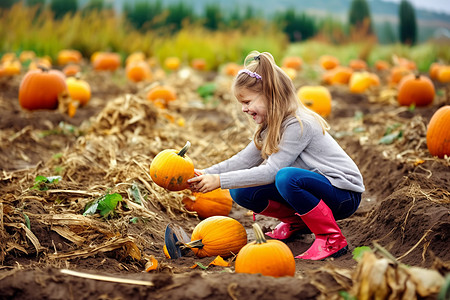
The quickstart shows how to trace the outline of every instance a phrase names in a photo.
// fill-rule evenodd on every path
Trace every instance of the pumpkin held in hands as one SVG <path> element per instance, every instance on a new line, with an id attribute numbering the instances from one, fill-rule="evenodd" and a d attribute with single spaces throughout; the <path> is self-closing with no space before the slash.
<path id="1" fill-rule="evenodd" d="M 58 98 L 60 94 L 67 92 L 66 76 L 60 71 L 42 67 L 39 69 L 31 70 L 26 73 L 21 82 L 19 89 L 19 103 L 21 107 L 28 110 L 49 109 L 56 109 L 58 106 Z"/>
<path id="2" fill-rule="evenodd" d="M 234 219 L 226 216 L 213 216 L 202 221 L 195 227 L 191 237 L 191 241 L 184 246 L 192 249 L 196 256 L 201 258 L 219 255 L 223 257 L 229 257 L 239 252 L 241 248 L 247 244 L 247 234 L 245 229 L 241 223 Z"/>
<path id="3" fill-rule="evenodd" d="M 150 167 L 150 175 L 153 181 L 158 185 L 170 191 L 179 191 L 188 188 L 187 180 L 194 177 L 194 166 L 192 161 L 189 157 L 185 155 L 190 146 L 189 140 L 184 147 L 179 151 L 172 149 L 166 149 L 157 154 L 152 161 Z"/>
<path id="4" fill-rule="evenodd" d="M 441 157 L 439 158 L 444 158 L 445 155 L 450 156 L 450 105 L 446 105 L 438 109 L 432 116 L 428 125 L 426 137 L 427 147 L 431 155 Z"/>
<path id="5" fill-rule="evenodd" d="M 285 276 L 294 276 L 295 272 L 295 260 L 292 252 L 286 244 L 278 240 L 266 240 L 262 231 L 258 224 L 253 224 L 253 229 L 255 234 L 256 240 L 244 246 L 238 253 L 235 264 L 235 273 L 244 273 L 255 274 L 259 273 L 266 276 L 280 277 Z"/>
<path id="6" fill-rule="evenodd" d="M 230 194 L 229 190 L 219 188 L 210 192 L 204 193 L 194 193 L 195 201 L 187 197 L 183 199 L 183 203 L 188 210 L 197 212 L 200 219 L 205 219 L 212 216 L 222 215 L 220 216 L 228 216 L 231 210 L 233 201 Z"/>

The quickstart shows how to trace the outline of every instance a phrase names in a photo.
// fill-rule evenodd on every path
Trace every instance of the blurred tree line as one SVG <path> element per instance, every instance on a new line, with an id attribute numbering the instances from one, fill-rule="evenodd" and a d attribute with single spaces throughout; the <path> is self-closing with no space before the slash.
<path id="1" fill-rule="evenodd" d="M 330 16 L 321 19 L 296 10 L 292 7 L 282 12 L 277 12 L 267 21 L 261 12 L 250 6 L 243 9 L 237 7 L 232 11 L 224 11 L 218 3 L 214 3 L 206 5 L 201 15 L 196 14 L 192 8 L 181 0 L 177 3 L 164 5 L 162 0 L 138 0 L 133 3 L 125 2 L 123 9 L 124 16 L 135 28 L 142 31 L 153 30 L 161 30 L 167 33 L 174 33 L 180 30 L 185 23 L 198 23 L 210 30 L 224 30 L 245 27 L 246 24 L 265 21 L 263 26 L 274 26 L 286 34 L 291 42 L 303 41 L 315 37 L 319 37 L 333 43 L 340 43 L 358 40 L 376 36 L 381 43 L 394 43 L 398 41 L 413 46 L 417 40 L 417 29 L 415 12 L 413 7 L 408 0 L 402 0 L 399 7 L 399 27 L 396 29 L 389 23 L 375 25 L 372 21 L 369 5 L 366 0 L 353 0 L 349 9 L 347 23 L 335 20 Z M 109 1 L 99 0 L 90 0 L 80 8 L 77 0 L 0 0 L 0 9 L 11 7 L 14 3 L 22 1 L 29 6 L 37 6 L 38 11 L 47 8 L 52 11 L 55 19 L 63 18 L 67 13 L 74 13 L 79 10 L 85 12 L 95 10 L 102 10 L 113 9 Z"/>

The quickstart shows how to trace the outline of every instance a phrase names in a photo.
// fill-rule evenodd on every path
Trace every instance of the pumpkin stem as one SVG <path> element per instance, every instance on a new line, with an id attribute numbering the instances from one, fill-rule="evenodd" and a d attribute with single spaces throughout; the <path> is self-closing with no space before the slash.
<path id="1" fill-rule="evenodd" d="M 186 243 L 182 243 L 184 244 L 180 246 L 180 249 L 185 249 L 190 248 L 188 249 L 196 248 L 200 249 L 204 247 L 204 244 L 203 244 L 201 239 L 197 240 L 196 240 Z"/>
<path id="2" fill-rule="evenodd" d="M 267 242 L 259 224 L 255 223 L 252 225 L 253 229 L 256 239 L 256 244 L 260 244 L 265 243 Z"/>
<path id="3" fill-rule="evenodd" d="M 40 64 L 36 66 L 38 67 L 36 68 L 38 68 L 44 72 L 48 72 L 49 70 L 50 69 L 45 66 L 41 64 Z"/>
<path id="4" fill-rule="evenodd" d="M 178 155 L 182 157 L 184 157 L 184 156 L 190 147 L 191 144 L 188 140 L 186 144 L 179 152 Z"/>

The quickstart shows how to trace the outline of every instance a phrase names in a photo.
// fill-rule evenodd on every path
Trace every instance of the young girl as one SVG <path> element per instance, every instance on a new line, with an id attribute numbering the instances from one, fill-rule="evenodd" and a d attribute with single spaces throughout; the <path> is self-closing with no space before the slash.
<path id="1" fill-rule="evenodd" d="M 276 63 L 270 53 L 259 53 L 254 51 L 245 58 L 245 68 L 239 72 L 234 81 L 232 91 L 242 107 L 242 111 L 252 117 L 257 126 L 253 139 L 245 148 L 231 158 L 203 170 L 196 170 L 197 176 L 188 180 L 192 191 L 205 193 L 217 188 L 230 189 L 231 196 L 236 203 L 259 214 L 278 218 L 281 222 L 272 232 L 266 234 L 275 239 L 286 239 L 296 232 L 308 227 L 315 236 L 315 241 L 308 250 L 295 258 L 314 260 L 322 260 L 328 257 L 337 257 L 347 253 L 347 242 L 335 220 L 347 218 L 356 211 L 360 203 L 361 195 L 364 190 L 363 179 L 357 166 L 326 130 L 330 128 L 324 119 L 303 105 L 298 98 L 292 81 Z"/>

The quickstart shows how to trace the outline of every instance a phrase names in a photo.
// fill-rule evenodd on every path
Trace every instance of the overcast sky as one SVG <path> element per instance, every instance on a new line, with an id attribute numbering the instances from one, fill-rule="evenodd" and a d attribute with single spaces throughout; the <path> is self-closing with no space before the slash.
<path id="1" fill-rule="evenodd" d="M 450 13 L 450 0 L 409 0 L 409 1 L 414 7 L 418 8 L 422 8 L 438 12 L 443 12 Z M 384 0 L 387 1 L 400 3 L 402 1 L 400 0 Z"/>

